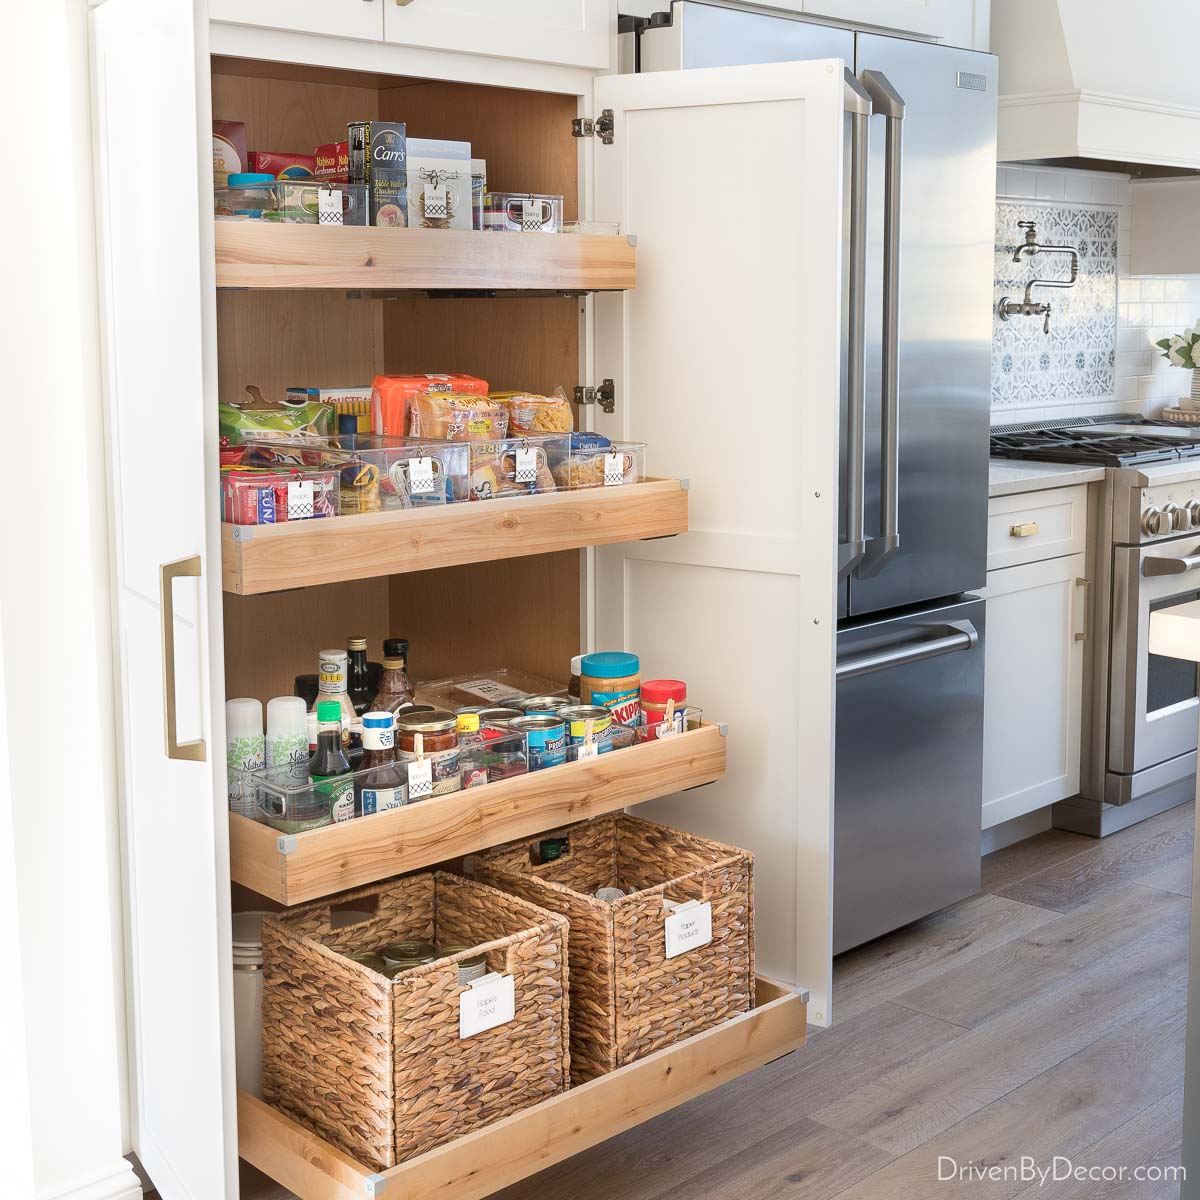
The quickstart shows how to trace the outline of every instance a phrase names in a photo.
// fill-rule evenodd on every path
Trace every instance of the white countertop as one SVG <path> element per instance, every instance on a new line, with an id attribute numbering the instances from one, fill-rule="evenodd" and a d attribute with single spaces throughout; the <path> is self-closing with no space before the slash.
<path id="1" fill-rule="evenodd" d="M 990 459 L 989 497 L 999 496 L 1090 483 L 1104 478 L 1105 468 L 1101 467 L 1004 459 Z"/>

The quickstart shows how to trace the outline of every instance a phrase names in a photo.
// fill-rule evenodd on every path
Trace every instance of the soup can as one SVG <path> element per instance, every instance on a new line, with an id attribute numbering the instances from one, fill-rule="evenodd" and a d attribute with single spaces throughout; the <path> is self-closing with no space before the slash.
<path id="1" fill-rule="evenodd" d="M 389 966 L 401 962 L 409 962 L 418 963 L 432 961 L 436 953 L 433 945 L 429 942 L 417 940 L 403 940 L 388 944 L 382 951 L 382 957 Z"/>
<path id="2" fill-rule="evenodd" d="M 523 711 L 516 707 L 504 706 L 502 707 L 489 707 L 477 709 L 481 725 L 504 725 L 509 721 L 524 715 Z"/>
<path id="3" fill-rule="evenodd" d="M 478 953 L 459 960 L 458 965 L 458 976 L 460 985 L 469 983 L 480 978 L 487 973 L 487 967 L 486 954 Z M 446 958 L 472 950 L 474 947 L 462 946 L 445 946 L 438 953 L 438 958 Z"/>
<path id="4" fill-rule="evenodd" d="M 508 702 L 513 706 L 520 708 L 526 715 L 541 714 L 552 714 L 573 704 L 572 698 L 567 696 L 553 696 L 543 695 L 515 698 Z"/>
<path id="5" fill-rule="evenodd" d="M 566 722 L 567 746 L 581 745 L 586 741 L 587 723 L 591 720 L 593 739 L 599 754 L 611 749 L 611 737 L 607 734 L 612 722 L 611 712 L 603 707 L 590 705 L 573 705 L 558 711 L 557 715 Z"/>
<path id="6" fill-rule="evenodd" d="M 380 954 L 367 952 L 353 953 L 349 957 L 354 961 L 378 973 L 382 973 L 387 965 L 385 960 Z"/>
<path id="7" fill-rule="evenodd" d="M 529 769 L 533 771 L 562 764 L 566 762 L 566 724 L 559 716 L 546 714 L 530 714 L 510 721 L 508 727 L 512 732 L 525 734 L 529 752 Z"/>

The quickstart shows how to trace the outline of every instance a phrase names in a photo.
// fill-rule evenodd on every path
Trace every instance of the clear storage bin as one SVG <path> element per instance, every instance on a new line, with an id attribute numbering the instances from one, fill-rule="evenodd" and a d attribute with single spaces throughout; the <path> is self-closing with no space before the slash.
<path id="1" fill-rule="evenodd" d="M 215 210 L 217 216 L 264 220 L 268 222 L 360 226 L 367 225 L 367 190 L 366 186 L 315 180 L 280 180 L 266 175 L 248 174 L 230 176 L 230 186 L 215 190 Z"/>
<path id="2" fill-rule="evenodd" d="M 553 695 L 567 696 L 565 684 L 516 669 L 505 667 L 494 667 L 471 673 L 416 683 L 416 702 L 431 704 L 437 708 L 452 711 L 469 706 L 504 706 L 508 700 L 530 696 Z"/>
<path id="3" fill-rule="evenodd" d="M 558 487 L 552 471 L 552 463 L 560 460 L 569 453 L 569 435 L 540 435 L 510 438 L 499 441 L 468 443 L 470 458 L 470 499 L 475 500 L 506 498 L 557 491 Z"/>
<path id="4" fill-rule="evenodd" d="M 552 472 L 559 488 L 565 490 L 622 485 L 636 483 L 644 478 L 646 444 L 638 442 L 611 442 L 606 445 L 589 444 L 594 440 L 586 435 L 575 434 L 570 440 L 568 452 L 553 463 Z"/>
<path id="5" fill-rule="evenodd" d="M 258 525 L 337 516 L 340 508 L 339 476 L 336 471 L 281 467 L 277 469 L 248 469 L 244 467 L 221 472 L 222 521 L 237 525 Z"/>
<path id="6" fill-rule="evenodd" d="M 562 227 L 563 197 L 558 195 L 488 191 L 484 196 L 483 228 L 490 231 L 560 232 Z"/>

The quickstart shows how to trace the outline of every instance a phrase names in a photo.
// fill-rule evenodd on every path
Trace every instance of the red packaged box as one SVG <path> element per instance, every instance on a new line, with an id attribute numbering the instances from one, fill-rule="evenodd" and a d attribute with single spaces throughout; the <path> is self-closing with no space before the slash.
<path id="1" fill-rule="evenodd" d="M 314 153 L 315 165 L 314 174 L 318 178 L 339 182 L 349 182 L 349 154 L 347 140 L 316 146 Z"/>
<path id="2" fill-rule="evenodd" d="M 450 393 L 488 395 L 488 385 L 484 380 L 464 374 L 415 374 L 411 375 L 376 376 L 372 384 L 372 407 L 373 429 L 377 435 L 408 436 L 410 401 L 416 395 L 431 393 Z"/>
<path id="3" fill-rule="evenodd" d="M 269 174 L 278 179 L 306 179 L 314 177 L 316 162 L 314 155 L 309 155 L 275 152 L 267 152 L 250 150 L 248 172 Z"/>
<path id="4" fill-rule="evenodd" d="M 282 471 L 224 469 L 222 473 L 222 520 L 237 525 L 271 524 L 294 520 L 337 516 L 339 512 L 340 482 L 337 471 L 300 470 Z"/>

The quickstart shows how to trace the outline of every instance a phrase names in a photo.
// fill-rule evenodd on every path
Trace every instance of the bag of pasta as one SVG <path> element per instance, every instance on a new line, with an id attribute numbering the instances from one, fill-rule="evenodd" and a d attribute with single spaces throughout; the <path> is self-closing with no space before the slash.
<path id="1" fill-rule="evenodd" d="M 496 441 L 506 437 L 509 423 L 507 408 L 486 396 L 456 393 L 431 393 L 412 397 L 410 401 L 410 436 L 457 441 Z"/>
<path id="2" fill-rule="evenodd" d="M 508 409 L 510 436 L 560 433 L 570 433 L 573 428 L 573 415 L 571 406 L 561 386 L 550 396 L 521 392 L 506 394 L 503 400 Z"/>

